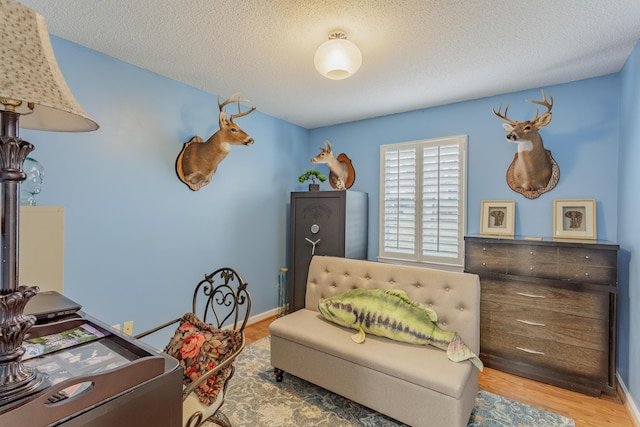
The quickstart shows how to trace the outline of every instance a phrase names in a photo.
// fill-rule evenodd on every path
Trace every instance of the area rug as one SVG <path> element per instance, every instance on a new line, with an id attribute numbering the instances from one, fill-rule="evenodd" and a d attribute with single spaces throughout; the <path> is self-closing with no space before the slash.
<path id="1" fill-rule="evenodd" d="M 270 338 L 268 337 L 247 346 L 236 361 L 236 372 L 230 383 L 222 410 L 228 417 L 234 427 L 400 427 L 405 425 L 372 410 L 291 375 L 286 375 L 282 383 L 276 383 L 270 363 Z M 478 394 L 468 425 L 474 427 L 550 427 L 575 426 L 573 420 L 481 390 Z"/>

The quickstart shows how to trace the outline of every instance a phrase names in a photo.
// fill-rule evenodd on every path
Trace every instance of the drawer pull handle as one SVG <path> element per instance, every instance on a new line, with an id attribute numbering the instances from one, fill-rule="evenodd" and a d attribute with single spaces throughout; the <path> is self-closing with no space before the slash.
<path id="1" fill-rule="evenodd" d="M 518 295 L 530 298 L 546 298 L 546 296 L 523 293 L 518 292 L 517 295 Z"/>
<path id="2" fill-rule="evenodd" d="M 527 353 L 534 354 L 543 355 L 546 353 L 538 351 L 535 350 L 518 347 L 515 348 L 517 349 Z"/>
<path id="3" fill-rule="evenodd" d="M 547 326 L 543 323 L 539 323 L 531 321 L 516 319 L 516 321 L 527 325 L 536 326 L 543 326 L 541 327 Z"/>
<path id="4" fill-rule="evenodd" d="M 584 273 L 585 276 L 589 276 L 589 273 L 587 272 Z"/>

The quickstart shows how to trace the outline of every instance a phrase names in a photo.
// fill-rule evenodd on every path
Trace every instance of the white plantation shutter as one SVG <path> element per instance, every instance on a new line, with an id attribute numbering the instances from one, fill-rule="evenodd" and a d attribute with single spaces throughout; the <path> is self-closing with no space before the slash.
<path id="1" fill-rule="evenodd" d="M 409 148 L 400 150 L 390 150 L 385 153 L 384 170 L 385 179 L 384 184 L 384 248 L 389 251 L 401 253 L 414 254 L 416 247 L 416 190 L 415 186 L 416 178 L 416 148 Z"/>
<path id="2" fill-rule="evenodd" d="M 463 262 L 463 238 L 465 230 L 466 166 L 466 135 L 448 138 L 387 145 L 381 145 L 380 258 L 419 262 L 425 262 L 461 266 Z"/>

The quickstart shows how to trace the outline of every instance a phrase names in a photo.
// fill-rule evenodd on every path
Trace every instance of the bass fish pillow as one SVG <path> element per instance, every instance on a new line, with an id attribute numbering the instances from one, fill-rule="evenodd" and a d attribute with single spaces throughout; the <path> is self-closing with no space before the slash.
<path id="1" fill-rule="evenodd" d="M 438 318 L 435 311 L 418 303 L 412 302 L 404 291 L 398 290 L 362 289 L 354 289 L 333 297 L 319 300 L 318 309 L 325 319 L 342 326 L 354 329 L 359 332 L 351 337 L 355 342 L 360 343 L 364 342 L 366 333 L 384 337 L 401 342 L 423 345 L 431 345 L 447 352 L 447 356 L 451 361 L 458 362 L 470 360 L 478 370 L 482 371 L 483 365 L 479 357 L 467 347 L 457 333 L 442 330 L 435 323 Z"/>

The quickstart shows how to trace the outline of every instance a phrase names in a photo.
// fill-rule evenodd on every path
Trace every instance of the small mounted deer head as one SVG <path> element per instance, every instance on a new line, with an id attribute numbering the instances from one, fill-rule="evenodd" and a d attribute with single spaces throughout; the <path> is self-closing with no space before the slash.
<path id="1" fill-rule="evenodd" d="M 250 101 L 237 98 L 238 93 L 234 93 L 222 104 L 218 95 L 219 117 L 219 130 L 212 135 L 206 142 L 196 135 L 189 141 L 185 143 L 176 161 L 176 171 L 181 181 L 194 191 L 198 190 L 209 183 L 217 169 L 218 165 L 227 155 L 231 149 L 231 145 L 251 145 L 255 141 L 239 127 L 234 120 L 239 117 L 245 116 L 254 111 L 254 107 L 242 113 L 239 104 Z M 224 108 L 233 102 L 238 104 L 238 113 L 228 118 Z"/>
<path id="2" fill-rule="evenodd" d="M 548 110 L 541 115 L 537 111 L 534 119 L 521 122 L 509 119 L 507 115 L 509 105 L 505 109 L 504 114 L 501 113 L 501 105 L 498 111 L 492 108 L 493 114 L 505 121 L 502 126 L 507 132 L 506 140 L 518 144 L 517 152 L 507 172 L 507 182 L 511 189 L 522 194 L 529 199 L 536 198 L 541 194 L 554 188 L 559 178 L 559 169 L 549 150 L 545 149 L 539 130 L 550 123 L 552 116 L 551 110 L 553 105 L 553 98 L 549 94 L 549 101 L 542 90 L 543 101 L 526 100 L 529 102 L 544 106 Z"/>
<path id="3" fill-rule="evenodd" d="M 337 190 L 345 190 L 351 187 L 355 180 L 355 171 L 349 158 L 342 152 L 338 157 L 334 157 L 331 145 L 329 141 L 324 141 L 324 147 L 320 148 L 320 153 L 310 160 L 315 164 L 327 164 L 330 170 L 329 177 L 329 182 L 332 187 Z"/>

